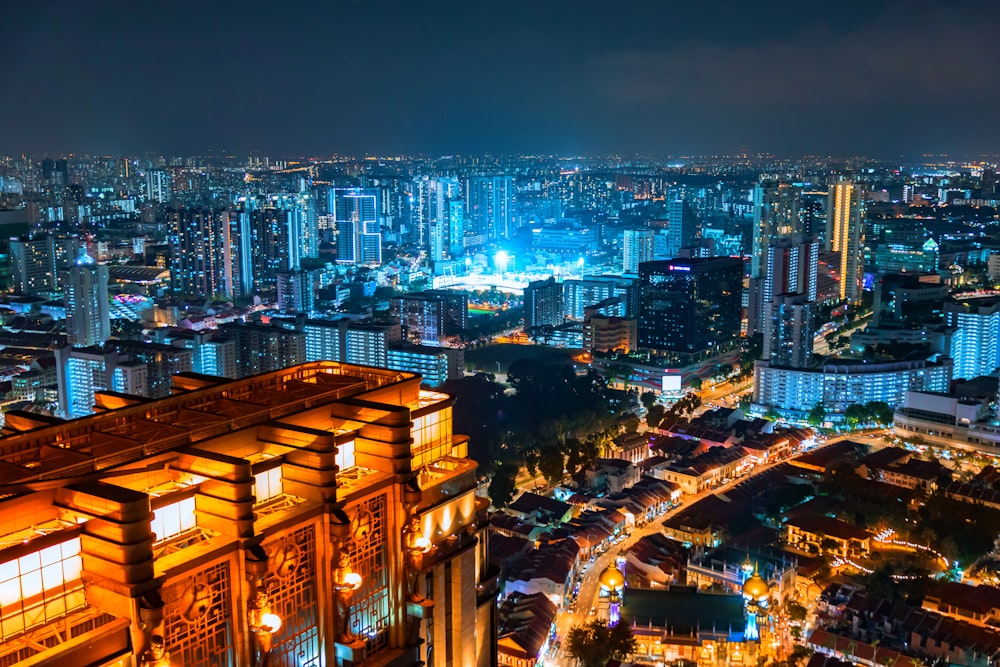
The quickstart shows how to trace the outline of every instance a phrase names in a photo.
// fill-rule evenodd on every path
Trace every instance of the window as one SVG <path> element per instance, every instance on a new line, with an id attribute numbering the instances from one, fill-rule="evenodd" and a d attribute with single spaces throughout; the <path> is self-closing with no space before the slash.
<path id="1" fill-rule="evenodd" d="M 259 504 L 278 496 L 283 493 L 281 470 L 281 466 L 277 466 L 269 470 L 255 474 L 255 491 L 256 503 Z"/>
<path id="2" fill-rule="evenodd" d="M 191 496 L 177 502 L 158 508 L 154 512 L 151 528 L 156 537 L 156 542 L 161 542 L 176 536 L 188 530 L 195 528 L 197 524 L 195 514 L 195 497 Z"/>
<path id="3" fill-rule="evenodd" d="M 80 553 L 80 538 L 77 537 L 0 564 L 0 640 L 5 641 L 25 631 L 48 623 L 86 605 L 81 578 L 82 560 Z"/>

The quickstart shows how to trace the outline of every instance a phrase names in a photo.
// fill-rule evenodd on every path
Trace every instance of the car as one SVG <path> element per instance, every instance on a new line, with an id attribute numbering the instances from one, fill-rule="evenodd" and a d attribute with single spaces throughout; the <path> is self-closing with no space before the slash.
<path id="1" fill-rule="evenodd" d="M 591 607 L 589 614 L 592 615 L 596 615 L 597 612 L 596 607 Z"/>

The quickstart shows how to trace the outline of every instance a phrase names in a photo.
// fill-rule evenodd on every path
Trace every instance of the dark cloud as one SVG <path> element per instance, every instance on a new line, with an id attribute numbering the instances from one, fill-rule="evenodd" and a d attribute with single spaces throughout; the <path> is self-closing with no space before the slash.
<path id="1" fill-rule="evenodd" d="M 700 3 L 578 0 L 400 3 L 353 0 L 288 4 L 260 0 L 166 3 L 64 2 L 20 3 L 9 10 L 0 31 L 0 76 L 5 96 L 0 108 L 0 151 L 158 151 L 177 154 L 215 150 L 285 154 L 348 152 L 637 152 L 667 154 L 739 150 L 889 154 L 922 150 L 1000 151 L 1000 128 L 994 119 L 1000 102 L 1000 71 L 995 66 L 995 43 L 1000 32 L 1000 3 L 975 0 L 950 3 L 844 0 L 837 3 L 720 1 Z"/>

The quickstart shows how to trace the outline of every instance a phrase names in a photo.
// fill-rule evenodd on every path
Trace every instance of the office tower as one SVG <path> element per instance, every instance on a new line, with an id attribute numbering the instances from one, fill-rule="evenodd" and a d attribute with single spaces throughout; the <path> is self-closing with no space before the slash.
<path id="1" fill-rule="evenodd" d="M 634 274 L 638 272 L 639 265 L 644 262 L 652 261 L 654 256 L 655 236 L 655 231 L 650 229 L 625 229 L 623 237 L 623 273 Z"/>
<path id="2" fill-rule="evenodd" d="M 175 206 L 168 210 L 168 220 L 172 227 L 170 237 L 171 250 L 170 261 L 172 291 L 177 294 L 207 298 L 249 296 L 253 294 L 253 258 L 256 250 L 249 235 L 250 211 L 246 217 L 233 215 L 229 211 Z"/>
<path id="3" fill-rule="evenodd" d="M 969 379 L 984 375 L 991 375 L 1000 365 L 1000 300 L 993 298 L 980 298 L 945 302 L 944 306 L 945 324 L 953 330 L 949 350 L 949 354 L 953 360 L 953 378 L 958 379 Z"/>
<path id="4" fill-rule="evenodd" d="M 278 327 L 252 323 L 233 322 L 224 324 L 219 327 L 225 336 L 235 341 L 237 357 L 237 375 L 242 378 L 287 367 L 305 362 L 305 333 Z"/>
<path id="5" fill-rule="evenodd" d="M 840 299 L 856 303 L 861 298 L 864 263 L 864 238 L 865 190 L 863 185 L 847 181 L 840 181 L 830 186 L 827 211 L 827 249 L 839 253 Z"/>
<path id="6" fill-rule="evenodd" d="M 338 263 L 373 265 L 381 264 L 381 225 L 379 217 L 380 207 L 380 190 L 373 188 L 331 188 L 329 195 L 331 199 L 330 210 L 334 217 L 334 224 L 336 229 L 337 259 Z"/>
<path id="7" fill-rule="evenodd" d="M 57 415 L 63 418 L 70 419 L 93 415 L 96 398 L 100 393 L 109 391 L 136 396 L 146 396 L 149 390 L 147 365 L 124 354 L 97 346 L 82 348 L 66 346 L 55 350 L 57 369 L 58 403 Z"/>
<path id="8" fill-rule="evenodd" d="M 667 234 L 667 253 L 669 258 L 677 257 L 681 249 L 690 245 L 694 237 L 694 215 L 687 203 L 681 197 L 669 202 L 667 210 L 668 223 Z"/>
<path id="9" fill-rule="evenodd" d="M 472 176 L 467 179 L 465 196 L 466 210 L 466 225 L 467 233 L 482 238 L 486 242 L 501 241 L 507 239 L 513 232 L 514 185 L 512 176 L 496 175 L 494 176 Z"/>
<path id="10" fill-rule="evenodd" d="M 740 258 L 701 258 L 695 259 L 649 262 L 639 265 L 638 346 L 656 351 L 672 352 L 695 356 L 712 355 L 732 349 L 737 343 L 740 335 L 743 265 Z"/>
<path id="11" fill-rule="evenodd" d="M 19 294 L 34 295 L 56 291 L 58 282 L 57 278 L 55 238 L 51 235 L 40 235 L 33 238 L 10 239 L 10 254 L 14 291 Z"/>
<path id="12" fill-rule="evenodd" d="M 556 326 L 562 323 L 562 289 L 560 284 L 556 283 L 555 278 L 551 277 L 545 280 L 533 281 L 524 289 L 524 309 L 525 331 L 530 332 L 534 329 L 545 326 Z"/>
<path id="13" fill-rule="evenodd" d="M 488 501 L 476 497 L 476 463 L 467 457 L 468 438 L 452 433 L 453 397 L 420 388 L 420 375 L 320 361 L 242 380 L 178 375 L 174 397 L 135 404 L 124 397 L 97 395 L 103 413 L 70 423 L 45 425 L 21 434 L 9 421 L 0 455 L 21 461 L 5 478 L 21 490 L 0 500 L 5 523 L 1 535 L 6 550 L 0 662 L 63 665 L 164 665 L 166 654 L 173 665 L 441 665 L 484 667 L 495 664 L 497 572 L 488 566 Z"/>
<path id="14" fill-rule="evenodd" d="M 277 303 L 279 311 L 289 313 L 309 313 L 315 310 L 315 296 L 319 281 L 319 271 L 313 270 L 298 270 L 300 271 L 282 272 L 277 275 Z"/>
<path id="15" fill-rule="evenodd" d="M 83 249 L 75 264 L 70 271 L 64 297 L 67 317 L 66 321 L 67 341 L 72 347 L 85 347 L 103 344 L 110 336 L 110 326 L 108 284 L 108 266 L 97 264 Z"/>
<path id="16" fill-rule="evenodd" d="M 808 294 L 779 294 L 770 300 L 770 322 L 765 340 L 764 358 L 770 361 L 771 366 L 784 366 L 796 368 L 807 367 L 810 363 L 812 355 L 814 336 L 813 320 L 814 316 L 815 302 L 809 298 Z"/>

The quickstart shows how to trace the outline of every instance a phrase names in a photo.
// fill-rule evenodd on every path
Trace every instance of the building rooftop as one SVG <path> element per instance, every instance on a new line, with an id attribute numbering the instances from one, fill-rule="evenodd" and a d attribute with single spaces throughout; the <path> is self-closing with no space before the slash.
<path id="1" fill-rule="evenodd" d="M 621 615 L 622 621 L 630 625 L 643 626 L 650 625 L 665 629 L 668 635 L 693 635 L 707 632 L 730 633 L 742 633 L 746 624 L 742 596 L 738 595 L 699 592 L 695 587 L 675 586 L 665 590 L 627 588 L 623 596 Z"/>

